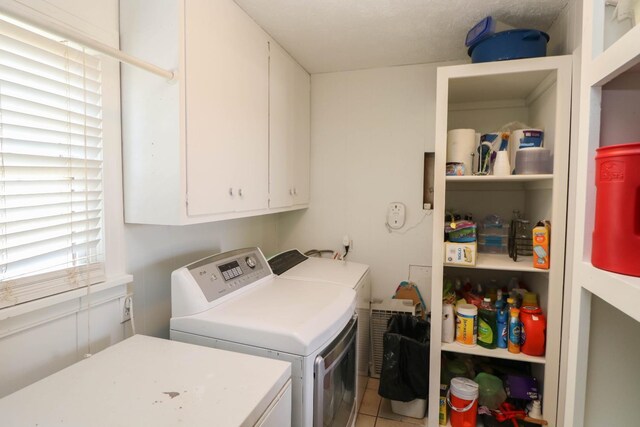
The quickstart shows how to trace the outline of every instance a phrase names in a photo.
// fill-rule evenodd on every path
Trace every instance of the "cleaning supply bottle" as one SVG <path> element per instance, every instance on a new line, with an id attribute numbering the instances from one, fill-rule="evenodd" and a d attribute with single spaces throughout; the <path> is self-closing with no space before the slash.
<path id="1" fill-rule="evenodd" d="M 460 279 L 458 278 L 456 278 L 454 284 L 454 289 L 456 296 L 456 300 L 460 300 L 462 297 L 463 299 L 462 283 Z"/>
<path id="2" fill-rule="evenodd" d="M 481 346 L 490 349 L 496 348 L 497 344 L 497 326 L 496 311 L 491 302 L 490 297 L 485 297 L 478 311 L 478 338 L 477 343 Z"/>
<path id="3" fill-rule="evenodd" d="M 542 419 L 542 414 L 541 401 L 539 400 L 534 400 L 529 404 L 531 405 L 527 405 L 528 411 L 528 417 L 536 419 Z"/>
<path id="4" fill-rule="evenodd" d="M 538 307 L 523 306 L 520 313 L 521 323 L 521 349 L 522 353 L 533 356 L 543 356 L 545 352 L 545 343 L 546 321 L 541 309 Z"/>
<path id="5" fill-rule="evenodd" d="M 512 353 L 520 353 L 521 337 L 521 326 L 519 316 L 520 309 L 516 308 L 511 308 L 510 312 L 508 330 L 508 351 Z"/>
<path id="6" fill-rule="evenodd" d="M 509 312 L 505 306 L 502 303 L 499 308 L 496 309 L 497 315 L 497 348 L 507 348 L 508 336 L 508 324 Z"/>

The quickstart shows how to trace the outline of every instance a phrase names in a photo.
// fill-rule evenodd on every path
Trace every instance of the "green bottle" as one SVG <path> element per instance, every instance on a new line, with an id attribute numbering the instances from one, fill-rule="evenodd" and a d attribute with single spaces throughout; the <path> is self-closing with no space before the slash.
<path id="1" fill-rule="evenodd" d="M 478 336 L 477 343 L 484 348 L 493 349 L 497 348 L 497 313 L 495 308 L 492 304 L 490 298 L 484 298 L 478 312 Z"/>

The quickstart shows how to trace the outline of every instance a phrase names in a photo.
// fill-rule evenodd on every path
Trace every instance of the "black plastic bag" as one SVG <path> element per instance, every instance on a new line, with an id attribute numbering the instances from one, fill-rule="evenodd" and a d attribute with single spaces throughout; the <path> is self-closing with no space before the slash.
<path id="1" fill-rule="evenodd" d="M 419 398 L 426 399 L 428 394 L 429 380 L 429 350 L 430 328 L 428 320 L 424 320 L 408 314 L 395 314 L 389 320 L 387 329 L 383 337 L 383 357 L 378 394 L 388 399 L 406 402 Z"/>

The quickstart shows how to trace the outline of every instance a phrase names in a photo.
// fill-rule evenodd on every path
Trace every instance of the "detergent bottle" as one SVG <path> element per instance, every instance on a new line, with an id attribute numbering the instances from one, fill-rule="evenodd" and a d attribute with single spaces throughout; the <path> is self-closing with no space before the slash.
<path id="1" fill-rule="evenodd" d="M 491 302 L 490 297 L 485 297 L 478 311 L 478 334 L 477 343 L 481 346 L 490 349 L 496 348 L 497 344 L 497 330 L 496 311 Z"/>
<path id="2" fill-rule="evenodd" d="M 522 353 L 533 356 L 543 356 L 545 353 L 546 320 L 540 307 L 523 306 L 520 311 L 521 331 L 521 349 Z"/>

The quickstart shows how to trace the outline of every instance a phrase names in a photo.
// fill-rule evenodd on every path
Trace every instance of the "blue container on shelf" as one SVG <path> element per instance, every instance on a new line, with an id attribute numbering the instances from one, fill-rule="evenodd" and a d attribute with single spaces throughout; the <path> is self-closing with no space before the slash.
<path id="1" fill-rule="evenodd" d="M 479 41 L 468 49 L 468 53 L 474 63 L 498 61 L 546 56 L 546 49 L 549 39 L 549 35 L 539 30 L 525 29 L 517 29 L 496 33 Z"/>
<path id="2" fill-rule="evenodd" d="M 465 45 L 468 47 L 472 46 L 484 39 L 498 32 L 515 29 L 514 28 L 504 23 L 497 20 L 491 16 L 487 16 L 472 27 L 468 32 L 465 41 Z"/>

